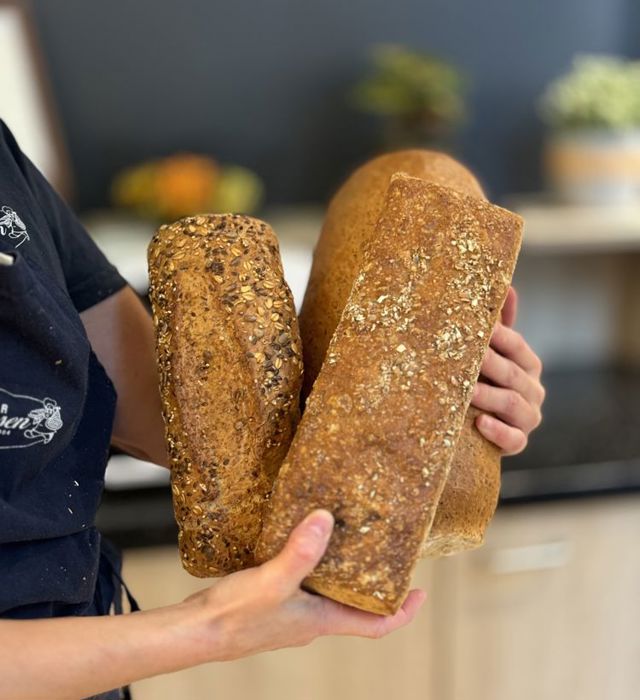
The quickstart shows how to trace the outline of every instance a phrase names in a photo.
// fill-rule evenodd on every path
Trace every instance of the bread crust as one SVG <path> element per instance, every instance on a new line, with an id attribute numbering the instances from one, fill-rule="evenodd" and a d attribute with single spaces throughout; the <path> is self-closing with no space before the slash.
<path id="1" fill-rule="evenodd" d="M 301 344 L 292 295 L 284 279 L 276 236 L 267 223 L 242 215 L 199 215 L 160 227 L 149 247 L 150 297 L 155 320 L 160 386 L 170 463 L 174 510 L 179 529 L 179 544 L 183 567 L 193 575 L 203 577 L 223 575 L 254 564 L 253 549 L 261 527 L 263 511 L 274 480 L 299 420 L 299 395 L 302 377 Z"/>
<path id="2" fill-rule="evenodd" d="M 522 223 L 518 216 L 474 197 L 400 173 L 391 179 L 377 226 L 366 247 L 362 265 L 329 346 L 327 356 L 310 395 L 301 423 L 275 484 L 256 551 L 257 562 L 273 557 L 282 547 L 291 529 L 311 510 L 320 506 L 333 512 L 337 523 L 325 556 L 304 584 L 307 588 L 353 606 L 381 614 L 397 612 L 408 591 L 411 574 L 428 535 L 445 482 L 490 335 L 507 292 L 519 247 Z"/>
<path id="3" fill-rule="evenodd" d="M 481 412 L 471 405 L 467 411 L 463 428 L 455 450 L 448 478 L 438 503 L 435 518 L 428 537 L 423 544 L 421 557 L 448 556 L 478 547 L 483 544 L 485 531 L 495 512 L 498 502 L 501 479 L 501 454 L 499 448 L 481 435 L 475 426 L 475 420 Z"/>
<path id="4" fill-rule="evenodd" d="M 374 232 L 391 175 L 400 171 L 436 184 L 450 187 L 469 196 L 486 199 L 479 183 L 470 171 L 448 155 L 434 151 L 414 149 L 393 152 L 368 161 L 351 175 L 331 201 L 314 255 L 313 266 L 300 317 L 300 323 L 305 363 L 303 396 L 307 396 L 324 360 L 329 342 L 338 323 L 355 278 L 361 266 L 364 248 Z M 424 543 L 423 556 L 434 557 L 452 554 L 482 545 L 485 530 L 495 511 L 500 489 L 501 454 L 498 448 L 483 437 L 474 425 L 479 412 L 472 406 L 468 412 L 463 430 L 428 540 Z"/>
<path id="5" fill-rule="evenodd" d="M 323 363 L 330 341 L 337 326 L 355 279 L 361 267 L 364 248 L 373 234 L 380 214 L 391 176 L 398 171 L 440 185 L 450 187 L 468 195 L 484 198 L 481 186 L 476 179 L 465 167 L 449 156 L 441 152 L 418 149 L 408 149 L 382 155 L 369 161 L 353 172 L 331 200 L 324 221 L 322 231 L 314 252 L 312 267 L 299 318 L 304 360 L 303 399 L 308 396 Z"/>

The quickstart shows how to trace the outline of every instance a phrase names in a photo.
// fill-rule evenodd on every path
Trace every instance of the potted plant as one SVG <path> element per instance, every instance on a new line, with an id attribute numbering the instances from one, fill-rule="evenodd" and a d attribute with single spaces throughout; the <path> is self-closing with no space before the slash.
<path id="1" fill-rule="evenodd" d="M 465 112 L 462 76 L 456 68 L 444 61 L 429 55 L 397 45 L 379 45 L 372 50 L 373 72 L 354 87 L 352 97 L 355 105 L 362 110 L 382 117 L 383 139 L 386 147 L 393 148 L 416 146 L 442 146 L 450 136 L 453 127 L 461 121 Z"/>
<path id="2" fill-rule="evenodd" d="M 640 197 L 640 61 L 628 61 L 612 56 L 584 55 L 575 58 L 570 72 L 551 83 L 540 99 L 540 114 L 551 129 L 546 145 L 544 157 L 545 170 L 551 187 L 564 199 L 574 203 L 618 203 L 636 200 Z"/>

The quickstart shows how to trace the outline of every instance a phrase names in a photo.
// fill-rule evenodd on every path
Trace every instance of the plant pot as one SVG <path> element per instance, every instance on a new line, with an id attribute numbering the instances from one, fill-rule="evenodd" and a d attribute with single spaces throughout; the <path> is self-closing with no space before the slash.
<path id="1" fill-rule="evenodd" d="M 562 200 L 574 204 L 622 204 L 640 200 L 640 129 L 618 131 L 602 129 L 578 129 L 553 133 L 548 138 L 544 155 L 544 167 L 549 186 Z"/>

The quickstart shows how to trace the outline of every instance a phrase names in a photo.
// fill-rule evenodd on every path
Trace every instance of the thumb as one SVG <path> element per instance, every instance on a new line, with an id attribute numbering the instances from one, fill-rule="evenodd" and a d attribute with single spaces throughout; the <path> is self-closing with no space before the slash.
<path id="1" fill-rule="evenodd" d="M 281 580 L 285 587 L 292 592 L 297 589 L 304 578 L 309 575 L 321 559 L 327 547 L 333 527 L 334 521 L 332 514 L 328 510 L 319 509 L 313 511 L 302 520 L 292 531 L 284 547 L 279 554 L 266 565 Z"/>

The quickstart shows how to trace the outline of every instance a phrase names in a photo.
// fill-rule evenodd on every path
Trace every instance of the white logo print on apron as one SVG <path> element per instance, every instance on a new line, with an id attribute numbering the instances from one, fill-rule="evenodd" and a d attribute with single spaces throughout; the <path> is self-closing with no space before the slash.
<path id="1" fill-rule="evenodd" d="M 63 425 L 61 414 L 61 408 L 54 399 L 47 397 L 40 399 L 25 395 L 14 394 L 0 386 L 0 449 L 24 448 L 39 444 L 48 444 Z"/>
<path id="2" fill-rule="evenodd" d="M 0 235 L 5 236 L 13 240 L 14 247 L 16 248 L 26 241 L 30 239 L 25 224 L 14 210 L 7 205 L 0 207 Z"/>

